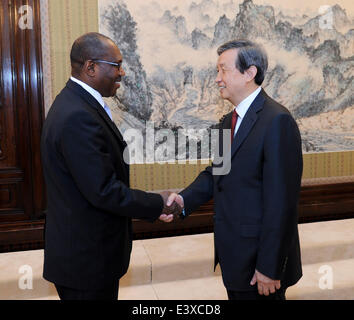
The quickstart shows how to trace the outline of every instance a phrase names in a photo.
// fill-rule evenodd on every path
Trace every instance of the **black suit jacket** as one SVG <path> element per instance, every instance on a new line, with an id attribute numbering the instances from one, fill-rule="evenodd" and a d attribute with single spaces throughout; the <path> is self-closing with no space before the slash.
<path id="1" fill-rule="evenodd" d="M 181 192 L 184 200 L 187 215 L 193 211 L 201 204 L 213 198 L 215 203 L 214 228 L 215 252 L 215 264 L 220 263 L 224 283 L 227 289 L 238 291 L 255 290 L 250 284 L 255 269 L 273 279 L 280 279 L 283 287 L 287 287 L 296 283 L 302 275 L 298 229 L 298 214 L 297 210 L 303 164 L 302 163 L 301 137 L 296 123 L 288 110 L 270 98 L 262 89 L 248 110 L 234 139 L 231 148 L 231 171 L 226 175 L 216 176 L 212 174 L 212 167 L 209 167 L 199 175 L 191 185 Z M 231 129 L 231 113 L 224 118 L 221 124 L 221 129 Z"/>
<path id="2" fill-rule="evenodd" d="M 129 188 L 129 168 L 122 157 L 126 145 L 118 129 L 95 98 L 79 85 L 69 80 L 66 86 L 56 98 L 45 120 L 41 142 L 41 150 L 48 202 L 45 231 L 44 269 L 43 274 L 44 278 L 59 285 L 82 290 L 102 288 L 126 273 L 129 263 L 132 243 L 131 217 L 154 220 L 161 214 L 163 203 L 160 195 Z"/>

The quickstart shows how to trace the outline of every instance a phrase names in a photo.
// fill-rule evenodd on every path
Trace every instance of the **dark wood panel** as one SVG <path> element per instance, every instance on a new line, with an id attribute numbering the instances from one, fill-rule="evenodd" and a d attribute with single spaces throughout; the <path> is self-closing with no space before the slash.
<path id="1" fill-rule="evenodd" d="M 303 223 L 341 219 L 354 218 L 354 182 L 341 183 L 322 185 L 318 185 L 302 187 L 299 204 L 299 223 Z M 139 220 L 133 220 L 134 239 L 143 239 L 204 233 L 213 231 L 213 201 L 210 201 L 201 207 L 186 219 L 182 221 L 175 221 L 168 224 L 159 221 L 152 223 Z M 44 248 L 43 237 L 44 219 L 25 223 L 0 224 L 0 252 L 14 251 L 34 249 L 40 249 Z"/>
<path id="2" fill-rule="evenodd" d="M 39 220 L 41 221 L 9 223 L 0 225 L 0 252 L 7 252 L 27 250 L 31 250 L 41 248 L 44 246 L 43 236 L 44 220 Z"/>
<path id="3" fill-rule="evenodd" d="M 21 170 L 5 170 L 0 173 L 0 192 L 3 196 L 0 200 L 0 223 L 3 222 L 17 220 L 22 220 L 26 218 L 24 210 L 23 200 L 22 196 L 23 192 L 23 174 Z"/>
<path id="4" fill-rule="evenodd" d="M 20 206 L 18 202 L 17 196 L 19 193 L 21 188 L 18 183 L 9 183 L 5 184 L 0 184 L 0 222 L 1 220 L 1 215 L 4 210 L 8 210 L 12 208 L 17 208 L 17 210 Z"/>
<path id="5" fill-rule="evenodd" d="M 20 196 L 23 194 L 24 184 L 21 178 L 17 179 L 11 178 L 13 179 L 7 179 L 5 183 L 2 180 L 0 183 L 0 194 L 2 190 L 6 195 L 7 199 L 0 200 L 0 229 L 2 223 L 6 223 L 16 221 L 22 221 L 28 219 L 28 214 L 24 211 L 23 198 Z"/>
<path id="6" fill-rule="evenodd" d="M 11 192 L 9 186 L 0 186 L 0 208 L 5 208 L 10 206 L 11 204 L 11 198 L 10 196 Z"/>
<path id="7" fill-rule="evenodd" d="M 300 222 L 304 222 L 321 221 L 342 218 L 350 218 L 354 217 L 354 182 L 350 182 L 346 183 L 326 184 L 325 185 L 307 186 L 301 188 L 301 195 L 299 203 L 299 212 Z"/>
<path id="8" fill-rule="evenodd" d="M 40 138 L 44 116 L 44 111 L 42 87 L 42 76 L 40 15 L 39 0 L 10 0 L 0 2 L 0 20 L 1 24 L 0 35 L 0 184 L 1 188 L 0 217 L 0 223 L 28 220 L 43 218 L 43 212 L 45 205 L 44 185 L 40 160 Z M 22 15 L 20 8 L 24 5 L 31 7 L 33 15 L 32 28 L 23 28 L 20 22 Z"/>
<path id="9" fill-rule="evenodd" d="M 0 5 L 0 18 L 1 26 L 0 33 L 1 31 L 0 44 L 0 82 L 1 87 L 0 96 L 0 156 L 0 169 L 2 169 L 10 166 L 14 167 L 16 165 L 15 161 L 16 149 L 12 147 L 15 136 L 15 120 L 13 108 L 14 102 L 14 93 L 13 88 L 14 88 L 13 65 L 13 55 L 11 43 L 12 43 L 12 22 L 13 16 L 11 13 L 10 2 L 2 1 Z"/>
<path id="10" fill-rule="evenodd" d="M 27 193 L 31 194 L 32 202 L 32 206 L 31 219 L 43 218 L 43 211 L 46 206 L 44 179 L 42 171 L 40 152 L 40 141 L 43 123 L 45 118 L 44 106 L 42 58 L 41 35 L 40 8 L 40 0 L 27 0 L 26 3 L 32 7 L 33 19 L 33 29 L 22 32 L 18 32 L 17 41 L 24 41 L 26 54 L 22 57 L 21 64 L 25 66 L 25 72 L 26 76 L 21 81 L 21 85 L 23 86 L 25 95 L 22 101 L 19 101 L 18 104 L 27 105 L 26 111 L 27 111 L 26 117 L 22 120 L 28 122 L 28 133 L 30 146 L 28 149 L 28 158 L 22 158 L 22 165 L 26 166 L 30 188 Z M 24 4 L 22 0 L 17 0 L 17 10 L 20 5 Z"/>

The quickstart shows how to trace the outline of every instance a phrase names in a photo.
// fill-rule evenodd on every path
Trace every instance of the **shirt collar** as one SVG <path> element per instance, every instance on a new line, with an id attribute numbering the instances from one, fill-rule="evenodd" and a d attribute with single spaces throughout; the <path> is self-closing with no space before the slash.
<path id="1" fill-rule="evenodd" d="M 236 107 L 235 108 L 238 115 L 241 119 L 244 117 L 250 106 L 257 96 L 261 90 L 261 87 L 258 87 L 256 90 L 247 97 Z"/>
<path id="2" fill-rule="evenodd" d="M 103 99 L 100 93 L 96 90 L 91 87 L 85 83 L 77 79 L 72 76 L 69 78 L 74 82 L 78 84 L 91 94 L 99 103 L 103 108 L 105 108 L 105 104 Z"/>

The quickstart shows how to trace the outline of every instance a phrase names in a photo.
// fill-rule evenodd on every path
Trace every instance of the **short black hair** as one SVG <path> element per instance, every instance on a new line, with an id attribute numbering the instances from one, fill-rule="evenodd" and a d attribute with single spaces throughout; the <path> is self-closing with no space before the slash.
<path id="1" fill-rule="evenodd" d="M 71 65 L 74 71 L 80 71 L 85 61 L 93 59 L 104 59 L 107 51 L 107 40 L 114 42 L 113 40 L 106 36 L 102 34 L 95 32 L 91 32 L 83 35 L 76 39 L 73 44 L 71 50 L 70 55 Z"/>
<path id="2" fill-rule="evenodd" d="M 235 63 L 237 69 L 243 74 L 245 70 L 246 70 L 253 65 L 257 68 L 257 73 L 255 77 L 255 82 L 257 85 L 261 85 L 265 77 L 266 72 L 268 67 L 268 60 L 267 55 L 263 48 L 258 44 L 246 39 L 238 39 L 236 40 L 232 40 L 221 45 L 217 50 L 219 56 L 227 50 L 234 49 L 239 49 L 237 57 Z"/>

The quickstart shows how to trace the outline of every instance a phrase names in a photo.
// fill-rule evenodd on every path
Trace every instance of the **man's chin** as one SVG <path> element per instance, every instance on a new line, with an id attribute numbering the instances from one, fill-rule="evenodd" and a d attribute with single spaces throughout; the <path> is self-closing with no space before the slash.
<path id="1" fill-rule="evenodd" d="M 219 90 L 221 98 L 223 99 L 227 99 L 227 94 L 224 88 Z"/>
<path id="2" fill-rule="evenodd" d="M 110 97 L 114 97 L 116 95 L 116 91 L 120 88 L 120 83 L 115 83 L 115 84 L 111 91 L 110 96 Z"/>
<path id="3" fill-rule="evenodd" d="M 226 92 L 222 93 L 220 91 L 220 96 L 223 100 L 227 100 L 228 101 L 232 104 L 234 103 L 230 100 L 232 100 L 230 96 L 225 93 Z"/>

